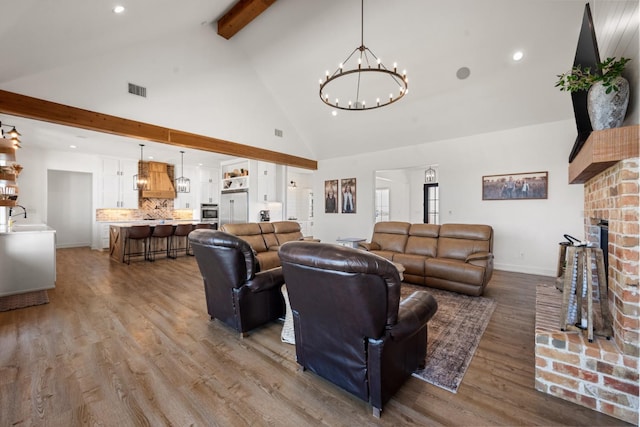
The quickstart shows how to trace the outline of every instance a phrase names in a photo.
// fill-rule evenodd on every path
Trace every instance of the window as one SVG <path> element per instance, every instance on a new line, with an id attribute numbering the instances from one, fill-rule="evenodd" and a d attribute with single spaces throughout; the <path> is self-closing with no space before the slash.
<path id="1" fill-rule="evenodd" d="M 387 187 L 383 189 L 376 189 L 375 194 L 375 222 L 388 221 L 390 220 L 390 212 L 389 205 L 390 191 Z"/>
<path id="2" fill-rule="evenodd" d="M 424 184 L 424 223 L 433 224 L 440 224 L 439 211 L 439 188 L 437 183 L 431 183 L 429 184 Z"/>

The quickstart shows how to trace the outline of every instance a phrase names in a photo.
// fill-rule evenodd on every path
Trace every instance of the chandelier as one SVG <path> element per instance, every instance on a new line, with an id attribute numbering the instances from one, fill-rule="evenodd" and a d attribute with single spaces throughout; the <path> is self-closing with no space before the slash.
<path id="1" fill-rule="evenodd" d="M 184 177 L 184 172 L 183 159 L 184 151 L 180 151 L 181 155 L 181 175 L 179 178 L 175 179 L 175 183 L 176 191 L 179 193 L 189 193 L 190 191 L 190 179 Z"/>
<path id="2" fill-rule="evenodd" d="M 144 170 L 143 157 L 143 150 L 144 144 L 140 144 L 140 161 L 138 164 L 138 173 L 133 176 L 133 189 L 138 191 L 143 190 L 148 190 L 148 177 Z"/>
<path id="3" fill-rule="evenodd" d="M 0 121 L 0 129 L 2 138 L 10 139 L 15 149 L 16 148 L 21 148 L 20 138 L 21 134 L 16 130 L 16 127 L 11 125 L 3 124 Z M 11 130 L 6 131 L 1 128 L 11 128 Z"/>
<path id="4" fill-rule="evenodd" d="M 339 64 L 337 69 L 332 73 L 326 70 L 325 77 L 319 81 L 320 86 L 319 93 L 321 100 L 331 107 L 343 110 L 369 110 L 385 106 L 394 103 L 406 95 L 408 91 L 408 81 L 406 70 L 400 74 L 397 70 L 397 66 L 395 62 L 392 69 L 388 69 L 372 51 L 364 45 L 364 0 L 361 1 L 361 44 L 353 50 L 346 60 Z"/>

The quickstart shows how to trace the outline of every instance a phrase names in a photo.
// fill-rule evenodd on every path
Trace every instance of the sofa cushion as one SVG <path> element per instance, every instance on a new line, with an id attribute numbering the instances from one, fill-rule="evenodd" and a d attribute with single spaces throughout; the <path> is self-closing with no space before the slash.
<path id="1" fill-rule="evenodd" d="M 279 245 L 281 246 L 285 243 L 289 241 L 296 241 L 301 240 L 303 236 L 301 231 L 300 224 L 294 221 L 278 221 L 272 223 L 274 228 L 275 236 Z"/>
<path id="2" fill-rule="evenodd" d="M 425 268 L 425 256 L 421 255 L 396 253 L 393 257 L 392 262 L 401 264 L 404 268 L 403 276 L 405 281 L 416 284 L 424 284 Z"/>
<path id="3" fill-rule="evenodd" d="M 492 248 L 492 228 L 487 225 L 465 224 L 445 224 L 440 227 L 437 252 L 437 258 L 448 258 L 465 261 L 469 255 L 481 252 L 491 252 Z"/>
<path id="4" fill-rule="evenodd" d="M 260 222 L 259 225 L 262 231 L 262 235 L 266 246 L 268 250 L 273 250 L 277 251 L 279 246 L 275 233 L 274 225 L 269 222 Z"/>
<path id="5" fill-rule="evenodd" d="M 409 230 L 409 235 L 404 253 L 409 254 L 420 255 L 428 257 L 436 257 L 437 253 L 438 239 L 440 226 L 433 224 L 412 224 Z"/>
<path id="6" fill-rule="evenodd" d="M 248 242 L 256 253 L 266 252 L 268 249 L 263 238 L 261 229 L 258 223 L 245 223 L 241 224 L 223 224 L 220 229 L 223 231 L 236 236 Z"/>
<path id="7" fill-rule="evenodd" d="M 380 222 L 375 224 L 371 242 L 379 247 L 381 251 L 387 251 L 399 253 L 404 252 L 408 236 L 409 229 L 411 224 L 404 222 L 389 221 L 387 222 Z"/>
<path id="8" fill-rule="evenodd" d="M 480 287 L 484 282 L 484 278 L 485 268 L 479 266 L 461 262 L 453 259 L 439 258 L 427 258 L 425 262 L 425 272 L 427 277 L 445 279 L 449 281 L 475 285 Z"/>

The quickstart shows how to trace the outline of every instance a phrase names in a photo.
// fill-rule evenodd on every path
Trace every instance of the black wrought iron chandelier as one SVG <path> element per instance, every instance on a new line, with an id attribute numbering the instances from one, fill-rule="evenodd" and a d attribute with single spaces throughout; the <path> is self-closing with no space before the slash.
<path id="1" fill-rule="evenodd" d="M 361 1 L 361 44 L 353 50 L 346 60 L 342 62 L 334 72 L 326 71 L 325 78 L 319 81 L 320 85 L 319 94 L 322 101 L 326 104 L 337 109 L 354 111 L 369 110 L 389 105 L 403 98 L 408 93 L 408 81 L 406 70 L 401 73 L 397 72 L 397 66 L 395 62 L 392 69 L 388 69 L 372 51 L 364 45 L 364 0 Z"/>
<path id="2" fill-rule="evenodd" d="M 133 189 L 138 191 L 143 190 L 148 190 L 148 177 L 144 170 L 143 157 L 143 150 L 144 144 L 140 144 L 140 161 L 138 164 L 138 173 L 133 176 Z"/>
<path id="3" fill-rule="evenodd" d="M 21 143 L 20 138 L 21 134 L 17 131 L 15 126 L 6 124 L 2 124 L 0 121 L 0 127 L 1 137 L 6 139 L 10 139 L 15 149 L 16 148 L 21 148 Z M 2 128 L 11 128 L 10 130 L 6 130 Z"/>
<path id="4" fill-rule="evenodd" d="M 181 176 L 175 179 L 175 186 L 176 192 L 181 193 L 190 193 L 190 179 L 184 177 L 184 170 L 183 161 L 184 151 L 180 151 L 181 155 Z"/>

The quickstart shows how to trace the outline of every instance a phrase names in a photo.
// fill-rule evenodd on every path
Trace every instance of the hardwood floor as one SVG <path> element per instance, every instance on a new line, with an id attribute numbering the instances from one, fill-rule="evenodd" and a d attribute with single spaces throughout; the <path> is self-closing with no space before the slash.
<path id="1" fill-rule="evenodd" d="M 364 425 L 485 426 L 496 425 L 626 425 L 621 421 L 536 391 L 534 387 L 534 331 L 535 285 L 552 278 L 497 271 L 485 294 L 499 303 L 456 395 L 411 377 L 384 409 L 380 421 L 372 417 L 370 406 L 313 374 L 297 370 L 294 346 L 280 342 L 280 322 L 257 329 L 244 339 L 218 321 L 210 321 L 206 312 L 202 281 L 194 258 L 159 259 L 154 263 L 134 262 L 129 266 L 110 261 L 107 253 L 78 248 L 57 250 L 57 286 L 49 294 L 49 304 L 0 313 L 0 426 L 17 425 L 72 426 L 76 425 L 225 426 L 250 425 L 298 426 L 309 425 L 345 426 Z"/>

